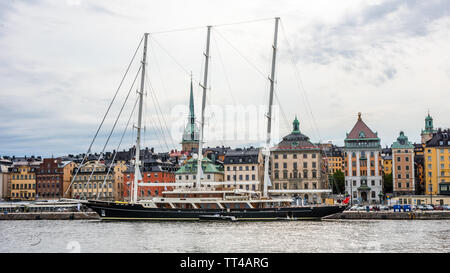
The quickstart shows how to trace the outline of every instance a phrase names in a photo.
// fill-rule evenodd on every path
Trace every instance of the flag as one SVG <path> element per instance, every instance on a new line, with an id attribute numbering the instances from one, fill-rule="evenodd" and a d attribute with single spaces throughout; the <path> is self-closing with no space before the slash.
<path id="1" fill-rule="evenodd" d="M 344 199 L 342 203 L 345 204 L 349 203 L 349 201 L 350 197 L 346 197 L 348 198 Z"/>

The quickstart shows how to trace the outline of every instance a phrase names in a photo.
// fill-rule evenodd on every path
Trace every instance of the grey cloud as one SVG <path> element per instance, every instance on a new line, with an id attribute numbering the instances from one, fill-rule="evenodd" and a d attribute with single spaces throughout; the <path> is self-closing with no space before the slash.
<path id="1" fill-rule="evenodd" d="M 317 22 L 312 26 L 308 26 L 311 30 L 305 29 L 301 29 L 297 31 L 295 39 L 294 51 L 297 55 L 295 59 L 325 65 L 342 58 L 348 60 L 354 60 L 360 58 L 362 54 L 368 54 L 371 48 L 381 48 L 395 41 L 396 38 L 403 36 L 423 36 L 429 33 L 431 24 L 437 20 L 446 17 L 450 17 L 450 2 L 445 0 L 417 1 L 419 0 L 389 0 L 377 5 L 373 5 L 367 6 L 357 12 L 347 14 L 336 24 L 328 24 Z M 389 18 L 394 15 L 395 19 Z"/>

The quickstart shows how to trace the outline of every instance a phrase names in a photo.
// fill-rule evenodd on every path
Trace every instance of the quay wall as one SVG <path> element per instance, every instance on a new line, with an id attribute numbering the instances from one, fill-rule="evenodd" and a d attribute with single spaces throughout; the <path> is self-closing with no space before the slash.
<path id="1" fill-rule="evenodd" d="M 407 212 L 377 211 L 373 211 L 369 212 L 361 211 L 357 212 L 353 211 L 344 211 L 344 212 L 331 215 L 323 218 L 324 219 L 345 219 L 354 220 L 361 219 L 392 220 L 437 220 L 450 219 L 450 211 L 417 211 Z"/>
<path id="2" fill-rule="evenodd" d="M 100 219 L 97 213 L 93 212 L 21 212 L 19 213 L 14 213 L 0 214 L 0 220 L 77 220 L 96 219 Z"/>

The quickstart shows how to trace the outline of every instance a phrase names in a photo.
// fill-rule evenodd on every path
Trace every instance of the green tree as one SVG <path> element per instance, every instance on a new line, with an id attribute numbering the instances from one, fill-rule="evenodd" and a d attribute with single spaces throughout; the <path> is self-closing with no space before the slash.
<path id="1" fill-rule="evenodd" d="M 338 170 L 332 175 L 333 189 L 333 193 L 341 193 L 345 192 L 345 175 L 342 171 Z"/>
<path id="2" fill-rule="evenodd" d="M 393 191 L 393 180 L 392 173 L 388 174 L 383 175 L 383 181 L 384 193 L 392 193 Z"/>

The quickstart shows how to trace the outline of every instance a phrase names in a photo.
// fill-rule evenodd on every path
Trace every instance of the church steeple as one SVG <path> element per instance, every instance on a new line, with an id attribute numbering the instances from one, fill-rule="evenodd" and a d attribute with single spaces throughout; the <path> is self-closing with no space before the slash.
<path id="1" fill-rule="evenodd" d="M 430 115 L 429 111 L 428 109 L 428 113 L 425 119 L 425 127 L 421 132 L 421 139 L 423 144 L 424 144 L 433 137 L 433 133 L 437 132 L 436 131 L 433 127 L 433 119 Z"/>
<path id="2" fill-rule="evenodd" d="M 192 75 L 191 73 L 190 92 L 189 107 L 189 111 L 188 122 L 185 128 L 181 143 L 182 145 L 182 150 L 185 151 L 191 151 L 193 147 L 194 148 L 198 148 L 199 138 L 199 131 L 196 125 L 195 120 L 194 101 L 193 92 L 193 88 Z"/>
<path id="3" fill-rule="evenodd" d="M 191 74 L 190 93 L 189 113 L 189 120 L 191 128 L 191 138 L 193 141 L 194 137 L 195 125 L 195 119 L 194 104 L 193 91 L 192 74 Z"/>

